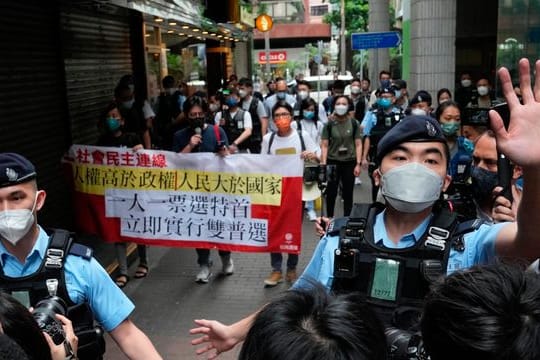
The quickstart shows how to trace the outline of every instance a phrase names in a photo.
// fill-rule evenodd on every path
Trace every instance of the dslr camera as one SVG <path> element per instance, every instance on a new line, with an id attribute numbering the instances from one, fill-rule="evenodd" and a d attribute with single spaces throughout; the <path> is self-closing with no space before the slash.
<path id="1" fill-rule="evenodd" d="M 63 343 L 65 339 L 65 333 L 61 322 L 56 318 L 56 314 L 64 315 L 65 316 L 67 312 L 67 305 L 59 296 L 50 296 L 38 302 L 35 307 L 33 314 L 33 316 L 41 330 L 49 334 L 56 345 Z"/>
<path id="2" fill-rule="evenodd" d="M 387 341 L 389 358 L 391 360 L 429 360 L 430 358 L 426 353 L 423 345 L 423 341 L 420 333 L 412 333 L 406 330 L 389 327 L 385 331 Z"/>

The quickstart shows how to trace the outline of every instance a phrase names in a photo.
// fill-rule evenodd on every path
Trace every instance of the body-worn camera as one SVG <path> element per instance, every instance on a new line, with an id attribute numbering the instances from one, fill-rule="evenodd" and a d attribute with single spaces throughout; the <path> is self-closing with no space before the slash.
<path id="1" fill-rule="evenodd" d="M 365 219 L 349 219 L 346 226 L 342 231 L 344 234 L 340 238 L 339 248 L 335 250 L 334 276 L 338 278 L 353 278 L 359 276 L 359 246 L 364 237 Z"/>
<path id="2" fill-rule="evenodd" d="M 65 335 L 62 324 L 54 315 L 59 314 L 65 316 L 67 311 L 67 305 L 62 299 L 56 296 L 51 296 L 42 300 L 36 304 L 33 314 L 33 316 L 41 330 L 50 335 L 54 343 L 57 345 L 61 344 L 65 339 Z"/>

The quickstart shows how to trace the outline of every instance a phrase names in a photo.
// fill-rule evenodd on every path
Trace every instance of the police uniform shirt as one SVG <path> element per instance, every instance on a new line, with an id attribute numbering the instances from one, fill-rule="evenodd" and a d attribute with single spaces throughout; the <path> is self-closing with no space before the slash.
<path id="1" fill-rule="evenodd" d="M 135 307 L 123 291 L 114 284 L 105 269 L 93 258 L 89 260 L 73 255 L 68 255 L 65 261 L 65 277 L 68 294 L 71 300 L 76 304 L 88 302 L 98 322 L 109 332 L 113 330 L 132 313 Z M 49 236 L 40 226 L 38 240 L 27 257 L 25 263 L 21 264 L 17 258 L 9 253 L 0 241 L 0 262 L 6 276 L 17 278 L 30 275 L 38 271 L 44 258 L 49 240 Z"/>
<path id="2" fill-rule="evenodd" d="M 447 275 L 457 270 L 468 268 L 477 264 L 485 264 L 490 262 L 495 256 L 495 240 L 502 227 L 508 224 L 502 223 L 492 225 L 481 225 L 479 229 L 470 233 L 465 234 L 464 239 L 465 249 L 462 253 L 451 248 L 447 269 Z M 300 277 L 293 285 L 294 289 L 310 288 L 310 281 L 316 280 L 324 286 L 330 292 L 333 282 L 334 260 L 334 252 L 339 246 L 339 235 L 333 236 L 325 235 L 320 241 L 309 263 Z M 414 245 L 416 241 L 425 233 L 431 219 L 431 215 L 427 217 L 413 232 L 402 237 L 397 245 L 389 239 L 384 223 L 384 211 L 376 216 L 374 227 L 374 238 L 377 245 L 392 248 L 406 248 Z"/>
<path id="3" fill-rule="evenodd" d="M 377 110 L 367 111 L 361 123 L 361 127 L 363 131 L 364 136 L 370 136 L 372 128 L 377 124 Z M 401 110 L 395 106 L 392 106 L 391 111 L 387 113 L 400 114 Z"/>

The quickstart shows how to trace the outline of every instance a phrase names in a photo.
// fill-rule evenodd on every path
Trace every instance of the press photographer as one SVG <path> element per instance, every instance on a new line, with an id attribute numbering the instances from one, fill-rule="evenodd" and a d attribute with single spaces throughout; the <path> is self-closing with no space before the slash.
<path id="1" fill-rule="evenodd" d="M 0 291 L 0 332 L 8 336 L 16 342 L 23 350 L 28 360 L 57 360 L 76 359 L 78 339 L 74 334 L 72 323 L 70 320 L 60 314 L 55 314 L 53 311 L 43 310 L 49 306 L 37 307 L 32 313 L 18 301 L 10 295 Z M 17 359 L 22 358 L 22 356 L 18 356 Z"/>
<path id="2" fill-rule="evenodd" d="M 488 130 L 489 126 L 488 109 L 466 109 L 462 127 L 471 126 L 483 131 L 474 141 L 474 151 L 471 156 L 456 155 L 452 174 L 452 183 L 446 193 L 446 198 L 450 203 L 453 210 L 458 213 L 460 221 L 479 219 L 485 223 L 492 223 L 496 221 L 513 221 L 503 206 L 513 210 L 514 217 L 517 210 L 517 202 L 512 206 L 513 198 L 521 199 L 521 192 L 515 183 L 522 175 L 521 167 L 512 165 L 504 155 L 497 152 L 495 135 L 492 130 Z M 508 123 L 508 109 L 505 103 L 493 108 L 502 115 L 506 125 Z M 495 202 L 500 194 L 508 200 Z"/>
<path id="3" fill-rule="evenodd" d="M 58 328 L 58 324 L 54 324 L 52 313 L 63 308 L 58 301 L 49 300 L 40 304 L 42 300 L 51 296 L 58 296 L 66 305 L 66 317 L 70 319 L 79 341 L 78 357 L 82 359 L 100 359 L 104 351 L 103 328 L 108 332 L 129 359 L 161 359 L 149 339 L 128 319 L 135 306 L 112 281 L 109 275 L 93 257 L 91 249 L 74 242 L 71 232 L 57 229 L 47 232 L 37 224 L 37 212 L 44 206 L 46 195 L 45 190 L 38 190 L 36 169 L 30 161 L 22 156 L 14 153 L 0 153 L 0 257 L 2 261 L 0 277 L 0 288 L 6 292 L 14 295 L 26 307 L 36 307 L 36 316 L 46 329 Z M 54 332 L 52 336 L 54 341 L 59 341 L 58 332 Z M 100 325 L 94 323 L 94 316 Z"/>
<path id="4" fill-rule="evenodd" d="M 449 150 L 438 121 L 426 116 L 413 116 L 405 118 L 391 129 L 379 142 L 376 161 L 379 166 L 373 175 L 386 202 L 385 206 L 356 206 L 350 218 L 334 220 L 321 240 L 304 272 L 293 287 L 306 289 L 314 279 L 324 285 L 328 291 L 343 292 L 358 291 L 388 325 L 411 334 L 416 327 L 418 316 L 429 287 L 436 279 L 460 269 L 491 262 L 500 257 L 531 261 L 540 255 L 540 248 L 537 238 L 536 214 L 540 211 L 540 129 L 540 98 L 536 99 L 531 89 L 527 59 L 520 62 L 521 83 L 524 105 L 519 104 L 506 69 L 500 71 L 501 83 L 511 111 L 511 120 L 507 131 L 500 116 L 495 112 L 490 112 L 491 123 L 499 148 L 509 159 L 523 168 L 524 191 L 516 222 L 488 225 L 458 224 L 456 215 L 440 202 L 441 193 L 447 189 L 451 180 L 448 174 Z M 255 313 L 229 326 L 224 325 L 216 321 L 196 320 L 197 327 L 190 333 L 203 335 L 191 342 L 195 345 L 205 344 L 196 353 L 209 353 L 210 357 L 228 350 L 244 339 L 255 317 Z M 540 97 L 540 61 L 536 67 L 536 97 Z M 409 357 L 412 350 L 417 358 L 423 356 L 418 350 L 408 346 L 407 352 L 395 355 Z M 341 258 L 342 252 L 348 252 L 347 257 Z"/>

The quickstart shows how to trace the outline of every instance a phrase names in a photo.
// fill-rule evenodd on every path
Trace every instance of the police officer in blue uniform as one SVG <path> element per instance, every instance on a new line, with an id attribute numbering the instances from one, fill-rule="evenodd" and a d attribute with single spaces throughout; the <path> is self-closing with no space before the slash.
<path id="1" fill-rule="evenodd" d="M 402 120 L 389 131 L 378 144 L 377 160 L 380 167 L 373 173 L 386 201 L 386 208 L 375 216 L 373 225 L 364 227 L 374 232 L 372 238 L 380 254 L 385 254 L 384 248 L 401 250 L 418 244 L 418 239 L 423 238 L 434 216 L 434 205 L 449 184 L 451 179 L 447 172 L 449 156 L 442 131 L 437 121 L 427 116 L 412 116 Z M 509 129 L 505 129 L 501 117 L 495 112 L 490 113 L 492 128 L 496 136 L 499 150 L 515 163 L 523 167 L 524 181 L 524 195 L 518 211 L 517 222 L 489 225 L 482 225 L 463 235 L 461 244 L 450 250 L 446 269 L 438 269 L 447 273 L 476 264 L 488 263 L 497 257 L 508 257 L 532 261 L 540 255 L 540 242 L 537 236 L 537 215 L 540 211 L 540 144 L 537 140 L 540 134 L 540 60 L 536 64 L 536 88 L 532 91 L 528 60 L 522 59 L 519 64 L 523 104 L 516 98 L 508 70 L 503 68 L 499 73 L 504 94 L 509 105 L 511 115 Z M 255 317 L 255 313 L 231 325 L 227 326 L 213 320 L 195 320 L 198 327 L 191 330 L 192 334 L 203 335 L 192 341 L 192 345 L 204 345 L 196 351 L 200 354 L 209 352 L 210 356 L 229 350 L 244 339 Z M 339 247 L 339 235 L 333 232 L 330 225 L 329 232 L 320 241 L 304 273 L 293 286 L 297 288 L 309 286 L 308 280 L 321 282 L 327 289 L 333 288 L 336 251 Z M 393 265 L 383 259 L 381 267 L 384 271 L 380 279 L 370 279 L 377 283 L 376 290 L 385 290 L 385 281 L 399 275 Z M 439 241 L 447 235 L 445 228 L 430 233 L 430 245 L 448 248 L 449 243 Z M 392 296 L 391 291 L 383 296 Z"/>
<path id="2" fill-rule="evenodd" d="M 162 359 L 148 338 L 129 318 L 135 306 L 113 282 L 105 270 L 92 256 L 90 249 L 77 244 L 67 247 L 65 252 L 61 249 L 51 247 L 52 239 L 58 238 L 47 233 L 37 222 L 37 212 L 44 206 L 46 195 L 45 190 L 38 190 L 35 167 L 29 160 L 18 154 L 12 153 L 0 153 L 0 259 L 1 267 L 0 288 L 11 293 L 26 306 L 33 306 L 45 294 L 42 289 L 47 288 L 49 295 L 57 294 L 69 305 L 88 304 L 92 314 L 103 328 L 109 333 L 129 359 Z M 63 269 L 62 273 L 55 273 L 55 269 Z"/>

